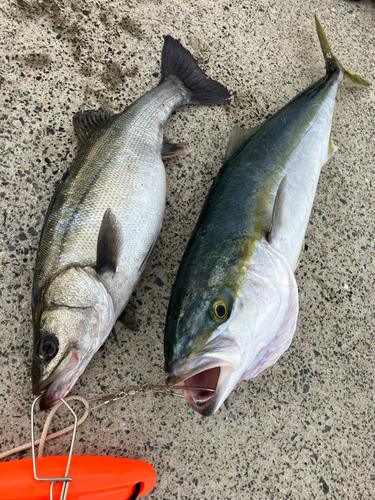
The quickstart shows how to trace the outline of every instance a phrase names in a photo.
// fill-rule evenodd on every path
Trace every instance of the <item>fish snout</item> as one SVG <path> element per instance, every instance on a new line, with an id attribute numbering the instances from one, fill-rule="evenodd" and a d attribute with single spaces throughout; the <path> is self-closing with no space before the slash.
<path id="1" fill-rule="evenodd" d="M 67 395 L 83 370 L 81 366 L 79 355 L 75 350 L 69 353 L 55 369 L 48 374 L 45 373 L 45 363 L 39 361 L 34 358 L 32 368 L 32 379 L 33 393 L 37 396 L 44 394 L 40 401 L 40 409 L 45 410 L 53 406 L 62 398 Z"/>
<path id="2" fill-rule="evenodd" d="M 32 383 L 33 395 L 38 396 L 43 395 L 39 402 L 40 409 L 45 410 L 53 406 L 61 398 L 52 397 L 49 392 L 49 388 L 53 382 L 43 378 L 43 367 L 42 363 L 34 360 L 32 366 Z"/>

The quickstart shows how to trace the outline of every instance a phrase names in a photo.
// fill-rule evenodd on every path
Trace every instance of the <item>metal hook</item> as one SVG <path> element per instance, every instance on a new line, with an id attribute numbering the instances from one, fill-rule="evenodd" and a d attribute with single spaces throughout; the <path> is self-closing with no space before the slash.
<path id="1" fill-rule="evenodd" d="M 72 455 L 75 438 L 76 437 L 77 421 L 78 421 L 77 416 L 73 410 L 67 402 L 62 398 L 60 398 L 62 403 L 67 407 L 74 417 L 75 420 L 74 425 L 72 440 L 69 453 L 65 475 L 63 478 L 42 478 L 38 477 L 37 473 L 36 464 L 35 447 L 34 428 L 34 408 L 36 403 L 43 395 L 39 395 L 34 401 L 32 405 L 31 412 L 31 429 L 32 451 L 33 468 L 34 474 L 34 478 L 39 481 L 51 481 L 50 494 L 50 500 L 53 500 L 53 489 L 54 485 L 58 482 L 62 482 L 63 486 L 60 498 L 60 500 L 66 500 L 68 490 L 69 482 L 74 479 L 68 476 Z"/>

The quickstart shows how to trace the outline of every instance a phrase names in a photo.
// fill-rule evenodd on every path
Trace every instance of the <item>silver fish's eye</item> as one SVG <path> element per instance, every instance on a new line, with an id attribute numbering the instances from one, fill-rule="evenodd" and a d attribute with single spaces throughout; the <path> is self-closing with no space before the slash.
<path id="1" fill-rule="evenodd" d="M 228 304 L 225 300 L 221 299 L 217 299 L 214 303 L 212 307 L 212 314 L 213 318 L 217 321 L 223 321 L 227 319 L 229 315 L 229 308 Z"/>
<path id="2" fill-rule="evenodd" d="M 41 339 L 37 347 L 37 355 L 40 359 L 44 361 L 48 361 L 54 357 L 58 351 L 58 342 L 57 338 L 51 335 L 52 336 L 45 337 Z"/>

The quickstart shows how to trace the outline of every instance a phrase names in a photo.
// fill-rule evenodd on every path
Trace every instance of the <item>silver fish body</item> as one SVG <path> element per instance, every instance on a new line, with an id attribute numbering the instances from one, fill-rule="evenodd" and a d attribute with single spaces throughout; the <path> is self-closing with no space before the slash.
<path id="1" fill-rule="evenodd" d="M 126 306 L 159 234 L 164 214 L 166 191 L 166 182 L 162 154 L 163 148 L 167 148 L 166 157 L 182 153 L 182 145 L 171 145 L 163 139 L 163 126 L 168 117 L 177 107 L 187 103 L 208 104 L 220 104 L 227 101 L 229 94 L 220 84 L 205 77 L 188 51 L 170 37 L 166 37 L 163 53 L 163 76 L 160 84 L 119 114 L 111 116 L 102 112 L 88 112 L 76 117 L 75 124 L 83 143 L 70 170 L 57 189 L 45 220 L 36 261 L 33 289 L 34 350 L 32 373 L 34 394 L 44 393 L 40 407 L 48 408 L 69 391 L 110 332 L 117 318 Z"/>
<path id="2" fill-rule="evenodd" d="M 81 266 L 91 266 L 96 263 L 98 235 L 105 211 L 110 209 L 121 229 L 121 233 L 131 238 L 131 244 L 120 244 L 118 266 L 113 277 L 106 285 L 114 303 L 115 314 L 121 312 L 133 288 L 142 263 L 157 237 L 163 219 L 166 189 L 165 171 L 161 155 L 163 136 L 163 126 L 172 111 L 188 97 L 186 89 L 172 78 L 164 82 L 141 98 L 123 112 L 114 116 L 101 126 L 80 149 L 68 175 L 63 184 L 45 224 L 38 252 L 34 280 L 34 297 L 38 296 L 50 276 L 73 263 L 77 263 Z"/>
<path id="3" fill-rule="evenodd" d="M 335 150 L 330 137 L 334 104 L 338 84 L 342 81 L 362 86 L 369 84 L 360 77 L 347 71 L 333 54 L 320 24 L 316 20 L 319 37 L 326 60 L 327 75 L 301 93 L 265 123 L 251 130 L 234 129 L 231 136 L 224 165 L 214 181 L 193 235 L 183 258 L 172 294 L 168 312 L 165 334 L 165 361 L 170 383 L 189 386 L 206 387 L 212 391 L 185 390 L 185 396 L 196 411 L 206 416 L 214 413 L 240 381 L 252 378 L 274 363 L 290 345 L 296 326 L 298 311 L 298 293 L 294 275 L 301 251 L 321 168 Z"/>

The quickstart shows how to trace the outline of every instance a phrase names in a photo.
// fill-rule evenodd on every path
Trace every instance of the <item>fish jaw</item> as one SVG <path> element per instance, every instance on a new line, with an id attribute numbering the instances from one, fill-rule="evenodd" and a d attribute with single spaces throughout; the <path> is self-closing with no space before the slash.
<path id="1" fill-rule="evenodd" d="M 70 356 L 66 358 L 57 372 L 55 372 L 40 385 L 38 386 L 38 380 L 40 380 L 40 373 L 33 377 L 33 392 L 38 396 L 42 394 L 42 398 L 40 400 L 40 409 L 45 410 L 51 407 L 68 394 L 82 372 L 86 366 L 84 366 L 80 369 L 79 365 L 81 365 L 77 351 L 73 351 Z"/>
<path id="2" fill-rule="evenodd" d="M 228 330 L 216 337 L 208 343 L 193 356 L 180 363 L 173 371 L 167 379 L 167 383 L 171 385 L 177 385 L 182 388 L 186 386 L 191 387 L 200 387 L 210 389 L 206 391 L 202 390 L 186 389 L 184 392 L 185 397 L 192 407 L 200 414 L 206 416 L 212 415 L 220 406 L 227 396 L 235 386 L 243 373 L 242 364 L 241 349 L 237 342 L 228 335 Z"/>
<path id="3" fill-rule="evenodd" d="M 242 371 L 233 369 L 231 366 L 220 365 L 213 368 L 199 372 L 179 383 L 178 386 L 182 388 L 185 386 L 192 387 L 206 387 L 216 392 L 209 391 L 189 389 L 184 390 L 185 397 L 192 407 L 203 416 L 211 416 L 217 411 L 233 389 L 235 388 L 241 378 Z"/>

